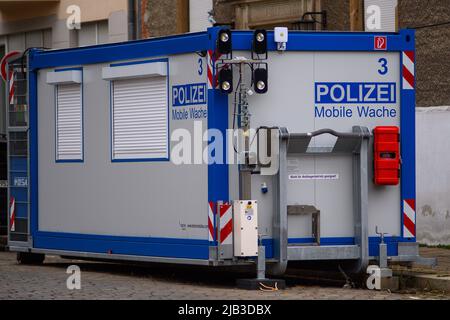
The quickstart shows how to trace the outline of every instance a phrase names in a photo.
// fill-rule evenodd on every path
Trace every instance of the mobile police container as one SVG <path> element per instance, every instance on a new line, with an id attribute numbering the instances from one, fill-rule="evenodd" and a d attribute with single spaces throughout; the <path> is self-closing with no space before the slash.
<path id="1" fill-rule="evenodd" d="M 136 41 L 57 50 L 31 49 L 8 64 L 9 102 L 8 106 L 9 216 L 9 249 L 17 252 L 21 262 L 39 262 L 47 254 L 77 257 L 219 266 L 248 265 L 259 262 L 261 272 L 266 264 L 272 274 L 283 274 L 289 261 L 343 261 L 353 272 L 365 272 L 370 260 L 414 262 L 419 259 L 416 237 L 415 174 L 415 41 L 413 30 L 382 34 L 362 33 L 296 32 L 278 28 L 274 31 L 234 31 L 215 26 L 204 32 Z"/>

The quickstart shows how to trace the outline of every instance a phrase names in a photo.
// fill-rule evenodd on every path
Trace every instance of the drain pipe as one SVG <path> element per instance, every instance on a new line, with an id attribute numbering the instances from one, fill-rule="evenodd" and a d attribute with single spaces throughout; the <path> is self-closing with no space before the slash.
<path id="1" fill-rule="evenodd" d="M 136 34 L 135 32 L 136 39 L 142 39 L 142 0 L 138 0 L 137 2 L 136 9 L 136 19 L 135 17 L 136 28 L 135 26 Z"/>
<path id="2" fill-rule="evenodd" d="M 136 0 L 128 0 L 128 40 L 135 40 L 136 38 L 136 23 L 135 25 L 136 11 L 135 7 L 136 5 Z"/>

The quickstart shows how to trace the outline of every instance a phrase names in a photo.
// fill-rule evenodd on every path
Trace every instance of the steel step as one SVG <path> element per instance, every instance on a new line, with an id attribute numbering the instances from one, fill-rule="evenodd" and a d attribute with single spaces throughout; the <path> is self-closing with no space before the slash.
<path id="1" fill-rule="evenodd" d="M 359 259 L 360 257 L 360 249 L 358 245 L 350 245 L 328 246 L 301 246 L 297 245 L 295 246 L 289 245 L 287 251 L 288 260 L 294 261 L 309 260 L 336 260 Z"/>

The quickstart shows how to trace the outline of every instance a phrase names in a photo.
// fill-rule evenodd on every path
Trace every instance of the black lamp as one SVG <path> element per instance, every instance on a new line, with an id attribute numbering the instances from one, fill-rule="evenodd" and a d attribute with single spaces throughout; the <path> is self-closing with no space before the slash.
<path id="1" fill-rule="evenodd" d="M 258 68 L 254 70 L 254 91 L 259 94 L 262 94 L 267 92 L 268 88 L 268 74 L 267 69 L 262 68 Z"/>
<path id="2" fill-rule="evenodd" d="M 232 46 L 231 31 L 228 29 L 221 29 L 218 34 L 217 43 L 217 51 L 221 54 L 230 54 L 232 51 Z"/>
<path id="3" fill-rule="evenodd" d="M 232 70 L 230 69 L 221 69 L 219 72 L 218 77 L 219 87 L 221 92 L 225 94 L 230 94 L 233 90 L 233 79 Z"/>
<path id="4" fill-rule="evenodd" d="M 253 36 L 253 49 L 254 53 L 259 54 L 257 55 L 267 54 L 267 34 L 266 30 L 259 29 L 261 30 L 255 30 Z"/>

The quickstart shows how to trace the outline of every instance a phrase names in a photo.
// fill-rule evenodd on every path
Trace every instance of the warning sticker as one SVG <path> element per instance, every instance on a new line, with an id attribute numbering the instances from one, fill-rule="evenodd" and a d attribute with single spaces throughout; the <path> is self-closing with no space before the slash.
<path id="1" fill-rule="evenodd" d="M 293 174 L 289 175 L 289 180 L 335 180 L 339 179 L 339 174 Z"/>

